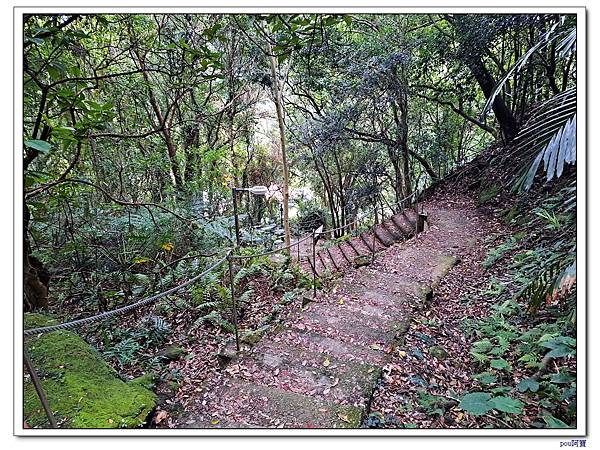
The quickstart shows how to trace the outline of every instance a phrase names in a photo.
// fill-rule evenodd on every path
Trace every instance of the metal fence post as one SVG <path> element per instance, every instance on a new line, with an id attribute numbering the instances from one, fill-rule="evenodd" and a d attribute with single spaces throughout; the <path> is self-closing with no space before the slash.
<path id="1" fill-rule="evenodd" d="M 31 380 L 49 421 L 51 428 L 57 428 L 57 423 L 52 413 L 51 409 L 44 392 L 43 388 L 31 361 L 25 347 L 23 349 L 23 357 L 25 366 L 31 377 Z"/>
<path id="2" fill-rule="evenodd" d="M 374 211 L 375 213 L 374 218 L 374 222 L 372 230 L 372 235 L 373 233 L 372 240 L 372 248 L 371 250 L 372 254 L 371 263 L 374 263 L 375 257 L 375 249 L 376 241 L 375 228 L 377 224 L 377 219 L 376 221 L 377 215 L 377 211 L 376 213 L 377 205 L 375 201 L 374 206 Z"/>
<path id="3" fill-rule="evenodd" d="M 232 259 L 231 254 L 227 256 L 229 271 L 230 281 L 230 285 L 232 304 L 232 309 L 234 330 L 235 334 L 236 346 L 237 351 L 240 351 L 240 346 L 239 333 L 237 319 L 238 319 L 237 315 L 237 301 L 235 295 L 235 291 Z"/>
<path id="4" fill-rule="evenodd" d="M 416 214 L 415 229 L 415 239 L 418 239 L 419 227 L 419 223 L 418 204 L 418 192 L 419 191 L 415 190 L 414 195 L 414 209 Z"/>
<path id="5" fill-rule="evenodd" d="M 313 299 L 316 298 L 316 274 L 317 268 L 316 264 L 316 259 L 315 238 L 315 230 L 313 230 L 312 233 L 312 246 L 313 266 Z"/>

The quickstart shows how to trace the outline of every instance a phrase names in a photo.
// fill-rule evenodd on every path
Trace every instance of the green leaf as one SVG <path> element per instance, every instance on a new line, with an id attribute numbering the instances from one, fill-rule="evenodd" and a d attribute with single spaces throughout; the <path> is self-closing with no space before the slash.
<path id="1" fill-rule="evenodd" d="M 484 372 L 473 376 L 474 379 L 479 381 L 482 384 L 487 385 L 495 383 L 497 381 L 497 377 L 493 374 L 489 372 Z"/>
<path id="2" fill-rule="evenodd" d="M 473 392 L 465 395 L 460 401 L 459 408 L 471 414 L 476 415 L 483 415 L 493 409 L 493 407 L 490 403 L 491 396 L 489 393 L 477 392 Z"/>
<path id="3" fill-rule="evenodd" d="M 574 377 L 566 373 L 560 373 L 554 374 L 550 377 L 550 381 L 553 383 L 558 384 L 567 384 L 571 382 L 575 379 Z"/>
<path id="4" fill-rule="evenodd" d="M 479 362 L 483 362 L 487 361 L 488 357 L 485 355 L 472 351 L 470 353 L 471 355 L 475 360 Z"/>
<path id="5" fill-rule="evenodd" d="M 492 348 L 493 346 L 492 342 L 488 339 L 484 339 L 473 343 L 472 346 L 474 352 L 479 353 L 485 353 L 489 352 Z"/>
<path id="6" fill-rule="evenodd" d="M 499 358 L 501 359 L 496 359 L 491 361 L 490 363 L 491 367 L 495 369 L 502 370 L 508 369 L 511 367 L 505 359 Z"/>
<path id="7" fill-rule="evenodd" d="M 51 144 L 45 141 L 41 140 L 26 140 L 24 143 L 27 147 L 38 151 L 42 153 L 47 153 L 51 150 L 52 146 Z"/>
<path id="8" fill-rule="evenodd" d="M 544 422 L 545 421 L 549 428 L 571 428 L 567 424 L 560 420 L 550 415 L 547 415 L 543 417 Z"/>
<path id="9" fill-rule="evenodd" d="M 521 414 L 523 409 L 523 403 L 519 400 L 504 396 L 498 396 L 491 399 L 491 403 L 495 409 L 508 413 Z"/>
<path id="10" fill-rule="evenodd" d="M 518 383 L 517 388 L 519 392 L 526 392 L 528 389 L 532 392 L 537 392 L 539 389 L 539 384 L 536 380 L 529 378 L 527 378 L 522 380 Z"/>

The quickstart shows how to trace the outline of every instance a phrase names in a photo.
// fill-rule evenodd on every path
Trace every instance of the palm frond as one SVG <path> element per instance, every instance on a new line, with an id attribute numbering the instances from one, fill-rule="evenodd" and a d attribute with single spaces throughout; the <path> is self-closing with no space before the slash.
<path id="1" fill-rule="evenodd" d="M 543 160 L 547 182 L 562 175 L 565 164 L 576 164 L 576 133 L 577 129 L 576 102 L 576 89 L 572 88 L 542 103 L 533 113 L 532 117 L 514 139 L 513 145 L 521 151 L 532 155 L 533 161 L 517 180 L 515 187 L 523 191 L 530 190 L 540 165 Z"/>

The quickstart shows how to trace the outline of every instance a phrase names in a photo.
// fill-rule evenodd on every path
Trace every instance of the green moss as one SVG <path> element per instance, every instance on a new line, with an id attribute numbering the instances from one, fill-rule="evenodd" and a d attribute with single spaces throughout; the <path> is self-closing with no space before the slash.
<path id="1" fill-rule="evenodd" d="M 137 427 L 142 426 L 156 404 L 157 396 L 146 387 L 150 385 L 151 376 L 141 377 L 129 383 L 120 380 L 117 373 L 104 361 L 99 353 L 73 332 L 60 330 L 26 340 L 27 348 L 37 372 L 41 379 L 44 390 L 54 414 L 62 427 L 75 428 L 100 428 Z M 30 426 L 47 426 L 47 420 L 31 381 L 25 380 L 24 407 L 26 420 Z M 36 314 L 26 314 L 25 319 L 26 328 L 47 325 L 52 319 Z"/>
<path id="2" fill-rule="evenodd" d="M 518 205 L 515 204 L 512 208 L 505 210 L 503 213 L 504 222 L 509 225 L 519 214 L 519 209 Z"/>
<path id="3" fill-rule="evenodd" d="M 338 424 L 339 428 L 359 428 L 362 422 L 363 415 L 364 413 L 364 409 L 352 406 L 337 406 L 336 409 L 337 416 L 339 420 Z"/>
<path id="4" fill-rule="evenodd" d="M 359 268 L 364 266 L 368 266 L 371 262 L 371 258 L 367 256 L 363 255 L 358 256 L 353 259 L 353 264 L 355 268 Z"/>
<path id="5" fill-rule="evenodd" d="M 448 354 L 445 349 L 439 346 L 434 346 L 429 349 L 429 354 L 434 357 L 442 360 L 447 358 Z"/>
<path id="6" fill-rule="evenodd" d="M 495 197 L 500 193 L 501 189 L 501 187 L 497 185 L 492 185 L 488 187 L 481 190 L 479 195 L 478 202 L 481 205 L 489 201 Z"/>
<path id="7" fill-rule="evenodd" d="M 31 313 L 32 314 L 25 314 L 24 319 L 24 329 L 38 328 L 57 324 L 58 322 L 57 320 L 51 317 L 39 314 L 35 314 Z"/>
<path id="8" fill-rule="evenodd" d="M 244 333 L 240 338 L 240 342 L 248 344 L 253 345 L 259 342 L 266 333 L 272 327 L 265 325 L 255 330 L 251 330 Z"/>

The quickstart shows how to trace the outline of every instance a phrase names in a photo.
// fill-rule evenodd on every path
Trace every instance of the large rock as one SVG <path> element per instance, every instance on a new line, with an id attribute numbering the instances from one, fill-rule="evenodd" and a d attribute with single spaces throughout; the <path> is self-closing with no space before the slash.
<path id="1" fill-rule="evenodd" d="M 69 428 L 131 428 L 143 426 L 156 405 L 157 397 L 150 389 L 152 382 L 152 376 L 144 376 L 127 383 L 119 379 L 118 375 L 104 360 L 99 353 L 75 333 L 62 330 L 27 339 L 25 343 L 50 405 L 60 427 Z M 24 417 L 30 427 L 48 427 L 48 422 L 41 404 L 29 377 L 25 380 L 24 405 Z M 25 329 L 55 324 L 55 320 L 39 314 L 25 314 Z"/>

